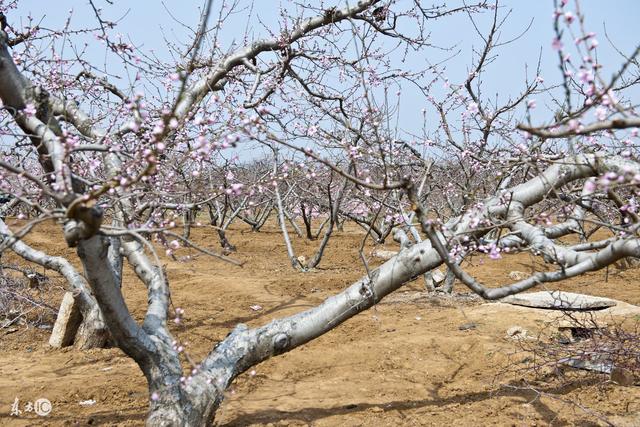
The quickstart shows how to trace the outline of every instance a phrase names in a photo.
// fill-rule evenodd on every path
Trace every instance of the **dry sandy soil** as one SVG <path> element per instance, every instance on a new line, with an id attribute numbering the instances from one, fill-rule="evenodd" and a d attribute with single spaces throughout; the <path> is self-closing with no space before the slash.
<path id="1" fill-rule="evenodd" d="M 565 385 L 555 378 L 537 379 L 535 384 L 542 395 L 508 386 L 522 384 L 522 378 L 535 380 L 525 372 L 508 372 L 509 355 L 518 349 L 518 342 L 505 337 L 507 329 L 517 324 L 534 334 L 549 329 L 550 312 L 495 303 L 487 304 L 462 295 L 466 290 L 456 284 L 456 298 L 435 297 L 424 293 L 421 281 L 413 281 L 371 310 L 362 313 L 312 343 L 258 365 L 254 371 L 243 374 L 235 381 L 215 419 L 218 426 L 287 425 L 347 426 L 480 425 L 605 425 L 604 416 L 614 425 L 640 426 L 640 386 L 619 386 L 593 375 Z M 194 256 L 187 262 L 166 261 L 175 306 L 186 309 L 185 322 L 172 328 L 194 359 L 200 359 L 239 322 L 255 326 L 312 306 L 356 280 L 364 271 L 357 254 L 363 234 L 356 228 L 336 234 L 319 269 L 306 273 L 294 272 L 289 265 L 281 236 L 272 228 L 255 234 L 241 228 L 230 231 L 230 240 L 239 247 L 235 257 L 246 262 L 242 269 L 183 249 L 179 256 Z M 118 349 L 81 351 L 48 348 L 48 331 L 23 324 L 12 334 L 0 329 L 0 425 L 140 425 L 144 422 L 148 399 L 144 378 L 137 366 Z M 610 297 L 640 306 L 640 270 L 621 271 L 611 268 L 606 281 L 604 270 L 558 285 L 559 289 Z M 479 262 L 469 270 L 487 284 L 508 284 L 511 270 L 530 271 L 544 266 L 532 264 L 528 255 L 509 255 L 499 261 Z M 55 224 L 40 225 L 26 240 L 52 254 L 73 254 L 63 245 Z M 53 403 L 52 413 L 44 419 L 33 414 L 10 417 L 11 404 L 17 396 L 23 403 L 44 397 Z M 129 307 L 138 319 L 144 314 L 146 295 L 144 288 L 127 270 L 124 290 Z M 640 319 L 639 311 L 622 304 L 623 309 L 612 310 L 607 321 Z M 195 241 L 217 250 L 217 239 L 212 229 L 194 230 Z M 317 243 L 298 239 L 295 243 L 300 253 L 309 256 Z M 58 288 L 47 297 L 52 306 L 58 303 L 63 292 Z M 478 327 L 462 331 L 460 326 L 473 321 Z M 84 407 L 78 402 L 94 399 L 95 405 Z M 249 307 L 256 304 L 263 307 L 257 312 Z"/>

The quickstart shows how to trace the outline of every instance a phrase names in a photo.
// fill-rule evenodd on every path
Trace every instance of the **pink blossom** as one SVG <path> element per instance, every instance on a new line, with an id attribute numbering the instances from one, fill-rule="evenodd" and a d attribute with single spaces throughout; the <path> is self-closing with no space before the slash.
<path id="1" fill-rule="evenodd" d="M 565 22 L 569 24 L 570 24 L 574 21 L 575 17 L 570 11 L 564 14 Z"/>
<path id="2" fill-rule="evenodd" d="M 605 120 L 608 114 L 608 109 L 602 106 L 598 106 L 595 110 L 595 115 L 597 119 L 601 121 Z"/>
<path id="3" fill-rule="evenodd" d="M 580 125 L 580 123 L 578 120 L 572 119 L 568 122 L 568 128 L 574 131 L 578 129 Z"/>
<path id="4" fill-rule="evenodd" d="M 584 84 L 593 82 L 594 78 L 593 74 L 590 70 L 582 69 L 578 72 L 578 77 L 580 81 Z"/>
<path id="5" fill-rule="evenodd" d="M 164 129 L 164 123 L 160 122 L 156 124 L 153 129 L 152 132 L 154 135 L 159 135 L 163 133 Z"/>
<path id="6" fill-rule="evenodd" d="M 595 191 L 596 189 L 596 183 L 591 179 L 590 179 L 586 181 L 584 185 L 584 190 L 587 192 L 591 193 Z"/>
<path id="7" fill-rule="evenodd" d="M 500 249 L 494 244 L 493 243 L 490 247 L 489 256 L 491 259 L 496 260 L 501 258 Z"/>
<path id="8" fill-rule="evenodd" d="M 37 111 L 34 104 L 32 103 L 28 103 L 25 107 L 23 111 L 24 113 L 27 117 L 31 117 L 35 115 Z"/>
<path id="9" fill-rule="evenodd" d="M 242 189 L 244 186 L 243 184 L 239 183 L 235 183 L 231 185 L 231 190 L 235 195 L 239 195 L 242 193 Z"/>

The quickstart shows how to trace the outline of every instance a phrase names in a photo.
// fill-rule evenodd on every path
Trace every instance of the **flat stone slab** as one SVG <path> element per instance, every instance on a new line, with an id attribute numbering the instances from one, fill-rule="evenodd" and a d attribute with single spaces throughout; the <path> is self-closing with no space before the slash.
<path id="1" fill-rule="evenodd" d="M 541 292 L 525 293 L 509 296 L 499 300 L 501 302 L 516 305 L 534 308 L 561 310 L 583 311 L 586 310 L 597 310 L 604 309 L 615 306 L 617 302 L 611 299 L 575 293 L 558 291 L 539 291 Z"/>

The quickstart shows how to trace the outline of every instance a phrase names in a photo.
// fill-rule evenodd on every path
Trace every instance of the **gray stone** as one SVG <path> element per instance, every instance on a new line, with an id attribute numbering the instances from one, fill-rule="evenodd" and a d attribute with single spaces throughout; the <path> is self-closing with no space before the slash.
<path id="1" fill-rule="evenodd" d="M 531 293 L 523 293 L 506 297 L 500 300 L 500 302 L 517 305 L 535 308 L 563 310 L 594 310 L 603 309 L 615 306 L 617 302 L 610 299 L 574 293 L 558 291 L 542 291 Z"/>
<path id="2" fill-rule="evenodd" d="M 508 339 L 519 340 L 530 339 L 529 332 L 525 329 L 521 327 L 516 325 L 509 328 L 506 332 L 506 338 Z"/>
<path id="3" fill-rule="evenodd" d="M 577 356 L 560 359 L 558 362 L 573 368 L 591 371 L 608 374 L 612 374 L 611 373 L 613 369 L 613 365 L 610 361 L 604 360 L 598 360 L 598 355 L 590 355 L 592 359 Z"/>
<path id="4" fill-rule="evenodd" d="M 441 270 L 436 268 L 436 269 L 431 270 L 431 273 L 433 281 L 437 284 L 441 283 L 445 280 L 446 276 L 445 275 Z"/>
<path id="5" fill-rule="evenodd" d="M 474 330 L 477 328 L 477 324 L 473 322 L 467 322 L 469 323 L 465 323 L 459 326 L 458 329 L 462 331 L 470 330 Z"/>
<path id="6" fill-rule="evenodd" d="M 66 292 L 64 296 L 49 340 L 49 344 L 55 348 L 59 348 L 71 345 L 73 343 L 75 335 L 81 322 L 82 318 L 79 308 L 71 292 Z"/>

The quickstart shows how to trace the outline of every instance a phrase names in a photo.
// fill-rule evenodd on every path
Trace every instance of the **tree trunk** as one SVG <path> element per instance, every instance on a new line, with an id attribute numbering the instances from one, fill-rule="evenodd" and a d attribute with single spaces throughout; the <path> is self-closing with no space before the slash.
<path id="1" fill-rule="evenodd" d="M 303 202 L 300 205 L 302 218 L 305 226 L 306 235 L 308 240 L 315 240 L 315 238 L 312 232 L 311 219 L 310 214 L 311 216 L 311 211 L 308 216 L 306 212 L 306 207 Z"/>
<path id="2" fill-rule="evenodd" d="M 225 230 L 219 228 L 217 231 L 219 238 L 221 246 L 223 249 L 225 253 L 229 253 L 234 252 L 236 251 L 236 247 L 232 244 L 229 241 L 226 236 Z"/>
<path id="3" fill-rule="evenodd" d="M 222 401 L 221 393 L 209 386 L 199 392 L 194 392 L 188 393 L 181 389 L 167 394 L 166 386 L 163 385 L 164 391 L 164 396 L 159 396 L 158 392 L 155 393 L 160 397 L 155 401 L 151 401 L 151 409 L 146 420 L 147 427 L 200 427 L 205 426 L 209 427 L 214 425 L 215 413 Z"/>
<path id="4" fill-rule="evenodd" d="M 74 345 L 75 348 L 83 350 L 95 348 L 105 348 L 109 346 L 110 334 L 100 314 L 99 308 L 96 307 L 84 316 L 75 336 Z"/>
<path id="5" fill-rule="evenodd" d="M 441 292 L 448 294 L 451 294 L 453 291 L 453 287 L 455 280 L 455 276 L 451 270 L 447 268 L 447 272 L 445 278 L 445 279 L 441 288 Z"/>

